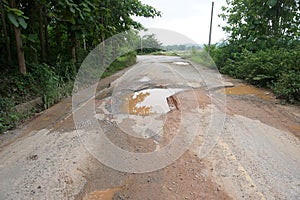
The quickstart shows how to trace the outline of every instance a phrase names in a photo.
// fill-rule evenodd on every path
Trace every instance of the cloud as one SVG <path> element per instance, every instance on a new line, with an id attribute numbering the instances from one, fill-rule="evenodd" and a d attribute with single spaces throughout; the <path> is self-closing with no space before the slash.
<path id="1" fill-rule="evenodd" d="M 160 18 L 158 17 L 154 19 L 136 18 L 135 19 L 143 24 L 147 28 L 162 28 L 167 29 L 178 32 L 185 35 L 200 44 L 208 43 L 209 31 L 211 8 L 211 1 L 197 0 L 184 0 L 186 1 L 178 0 L 141 0 L 142 3 L 150 5 L 163 12 L 163 16 Z M 221 11 L 221 7 L 226 4 L 226 0 L 215 0 L 215 8 L 213 26 L 212 42 L 215 43 L 225 38 L 225 34 L 219 26 L 217 25 L 225 23 L 217 16 Z"/>

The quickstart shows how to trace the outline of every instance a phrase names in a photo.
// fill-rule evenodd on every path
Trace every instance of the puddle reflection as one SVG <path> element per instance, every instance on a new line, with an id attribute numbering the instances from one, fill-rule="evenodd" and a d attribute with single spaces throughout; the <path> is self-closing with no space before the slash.
<path id="1" fill-rule="evenodd" d="M 167 89 L 157 88 L 155 89 L 148 89 L 131 94 L 124 97 L 123 98 L 124 103 L 122 104 L 121 109 L 122 112 L 134 115 L 144 116 L 148 116 L 152 114 L 159 114 L 166 113 L 170 111 L 170 108 L 168 102 L 167 103 L 167 98 L 183 90 L 184 89 Z"/>

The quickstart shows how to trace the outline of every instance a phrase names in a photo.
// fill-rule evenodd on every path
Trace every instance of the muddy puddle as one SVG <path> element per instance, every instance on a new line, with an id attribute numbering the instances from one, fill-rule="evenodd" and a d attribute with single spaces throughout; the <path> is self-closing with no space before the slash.
<path id="1" fill-rule="evenodd" d="M 225 94 L 232 95 L 241 95 L 239 96 L 248 95 L 252 95 L 257 97 L 261 99 L 268 100 L 272 100 L 274 99 L 269 92 L 263 90 L 255 87 L 254 86 L 246 85 L 241 85 L 237 86 L 228 88 L 225 88 Z"/>
<path id="2" fill-rule="evenodd" d="M 118 188 L 112 188 L 114 189 L 109 189 L 101 191 L 95 191 L 87 195 L 82 199 L 84 200 L 112 200 L 116 192 L 118 192 L 122 189 Z"/>
<path id="3" fill-rule="evenodd" d="M 130 94 L 123 97 L 123 103 L 121 106 L 121 111 L 124 113 L 141 116 L 148 116 L 152 114 L 161 114 L 169 112 L 171 110 L 169 105 L 167 101 L 167 98 L 181 91 L 183 91 L 183 89 L 171 89 L 155 88 L 153 89 L 147 89 Z"/>

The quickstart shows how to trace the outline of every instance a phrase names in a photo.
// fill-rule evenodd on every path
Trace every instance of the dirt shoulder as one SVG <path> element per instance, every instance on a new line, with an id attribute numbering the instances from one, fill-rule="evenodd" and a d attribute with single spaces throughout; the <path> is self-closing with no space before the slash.
<path id="1" fill-rule="evenodd" d="M 300 107 L 293 105 L 284 105 L 280 104 L 280 100 L 276 99 L 274 94 L 269 90 L 258 88 L 247 84 L 243 81 L 224 76 L 225 80 L 234 84 L 235 86 L 232 88 L 227 88 L 227 106 L 228 114 L 232 114 L 241 115 L 249 118 L 254 120 L 258 120 L 266 124 L 277 128 L 283 131 L 289 132 L 295 135 L 300 140 Z"/>

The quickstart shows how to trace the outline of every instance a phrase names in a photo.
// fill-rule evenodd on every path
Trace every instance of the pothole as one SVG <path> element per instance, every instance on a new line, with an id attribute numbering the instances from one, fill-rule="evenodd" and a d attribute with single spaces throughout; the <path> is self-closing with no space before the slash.
<path id="1" fill-rule="evenodd" d="M 111 188 L 113 189 L 109 189 L 101 191 L 95 191 L 87 195 L 82 199 L 84 200 L 112 200 L 116 192 L 118 192 L 122 189 L 118 188 Z"/>
<path id="2" fill-rule="evenodd" d="M 169 112 L 175 106 L 174 101 L 176 100 L 169 98 L 173 95 L 181 91 L 183 91 L 183 89 L 178 89 L 155 88 L 153 89 L 146 89 L 136 92 L 132 94 L 126 95 L 123 98 L 123 102 L 121 105 L 121 109 L 120 107 L 121 112 L 134 115 L 143 116 L 148 116 L 152 114 L 161 114 Z"/>
<path id="3" fill-rule="evenodd" d="M 273 100 L 273 98 L 270 93 L 261 89 L 257 88 L 253 86 L 247 85 L 240 85 L 238 86 L 231 87 L 229 88 L 225 88 L 225 94 L 232 95 L 241 95 L 239 96 L 248 95 L 253 95 L 259 98 L 266 100 Z"/>

